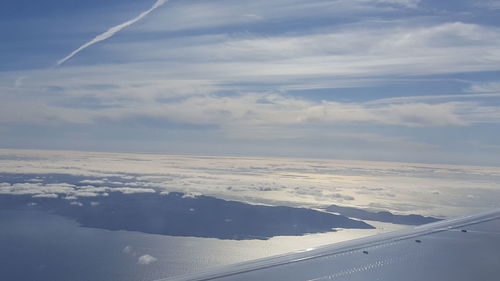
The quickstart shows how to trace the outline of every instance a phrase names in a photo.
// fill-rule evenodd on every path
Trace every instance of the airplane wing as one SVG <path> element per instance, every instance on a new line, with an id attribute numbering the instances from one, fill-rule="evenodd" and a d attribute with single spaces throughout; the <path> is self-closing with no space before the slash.
<path id="1" fill-rule="evenodd" d="M 500 210 L 477 215 L 447 220 L 402 230 L 334 244 L 310 250 L 247 262 L 194 274 L 165 279 L 162 281 L 200 281 L 204 280 L 225 281 L 279 281 L 284 280 L 289 281 L 358 280 L 382 280 L 387 281 L 420 280 L 500 280 Z"/>

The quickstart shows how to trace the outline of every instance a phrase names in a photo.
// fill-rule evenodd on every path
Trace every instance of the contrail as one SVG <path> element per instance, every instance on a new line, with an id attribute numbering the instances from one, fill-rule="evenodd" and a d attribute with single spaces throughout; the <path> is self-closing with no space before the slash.
<path id="1" fill-rule="evenodd" d="M 113 27 L 101 34 L 97 36 L 93 39 L 72 52 L 67 56 L 57 62 L 58 66 L 70 59 L 81 51 L 94 44 L 109 38 L 126 27 L 131 25 L 135 23 L 143 18 L 156 9 L 164 4 L 169 0 L 157 0 L 155 4 L 148 10 L 143 12 L 135 18 L 121 24 Z"/>

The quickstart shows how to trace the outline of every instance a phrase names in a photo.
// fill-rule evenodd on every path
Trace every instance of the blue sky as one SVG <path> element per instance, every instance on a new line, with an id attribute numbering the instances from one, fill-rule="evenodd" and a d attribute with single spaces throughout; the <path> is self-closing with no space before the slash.
<path id="1" fill-rule="evenodd" d="M 0 147 L 167 153 L 250 155 L 308 157 L 490 165 L 500 166 L 500 1 L 350 0 L 263 0 L 249 1 L 207 0 L 135 1 L 6 0 L 0 10 Z"/>

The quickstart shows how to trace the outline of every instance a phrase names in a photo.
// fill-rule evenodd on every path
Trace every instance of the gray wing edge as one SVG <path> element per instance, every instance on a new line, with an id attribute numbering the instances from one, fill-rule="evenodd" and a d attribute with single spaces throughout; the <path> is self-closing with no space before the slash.
<path id="1" fill-rule="evenodd" d="M 500 218 L 500 209 L 473 215 L 450 219 L 400 230 L 337 243 L 319 247 L 314 249 L 290 253 L 236 264 L 227 266 L 213 268 L 196 273 L 161 279 L 156 281 L 204 281 L 227 277 L 259 270 L 272 268 L 315 259 L 344 253 L 385 244 L 413 238 L 418 236 L 447 231 L 451 229 L 461 228 L 493 220 Z"/>

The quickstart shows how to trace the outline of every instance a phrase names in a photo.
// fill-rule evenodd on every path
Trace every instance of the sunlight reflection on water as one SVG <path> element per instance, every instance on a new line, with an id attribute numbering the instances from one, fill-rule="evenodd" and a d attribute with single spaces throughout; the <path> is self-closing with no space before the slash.
<path id="1" fill-rule="evenodd" d="M 316 247 L 327 244 L 401 228 L 397 225 L 373 222 L 380 229 L 370 230 L 343 230 L 333 233 L 314 234 L 302 236 L 275 237 L 268 240 L 246 240 L 238 241 L 207 238 L 177 237 L 147 234 L 125 231 L 112 231 L 79 227 L 75 222 L 61 217 L 40 212 L 26 211 L 1 211 L 0 216 L 0 246 L 3 250 L 0 254 L 0 259 L 6 262 L 0 263 L 0 271 L 12 281 L 21 280 L 63 280 L 114 280 L 119 281 L 152 280 L 197 271 L 204 268 L 221 265 L 225 265 L 258 258 Z M 149 262 L 139 263 L 140 257 L 150 256 Z"/>

